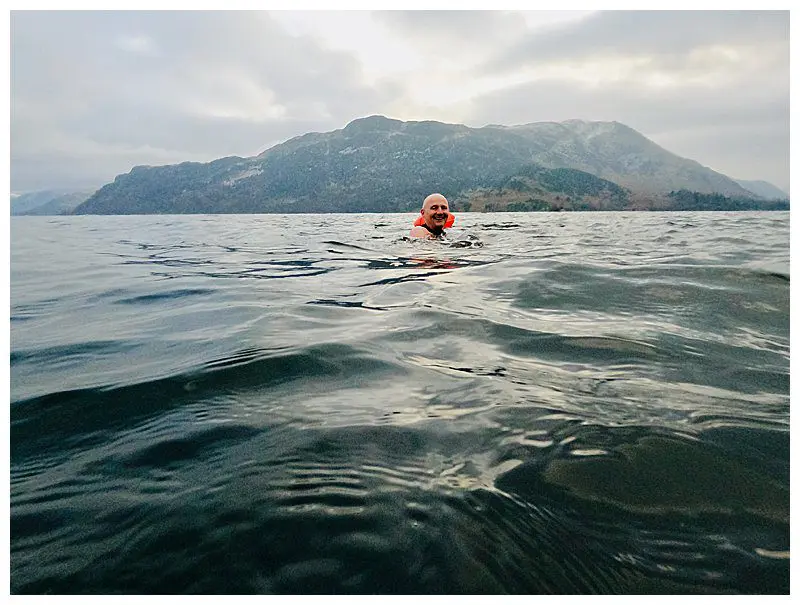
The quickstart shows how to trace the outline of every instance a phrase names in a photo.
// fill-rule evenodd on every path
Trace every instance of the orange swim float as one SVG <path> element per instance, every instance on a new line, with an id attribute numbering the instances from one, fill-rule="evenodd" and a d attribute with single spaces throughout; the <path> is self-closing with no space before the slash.
<path id="1" fill-rule="evenodd" d="M 450 213 L 443 228 L 450 228 L 454 225 L 455 218 L 454 214 Z M 414 221 L 414 226 L 422 226 L 424 223 L 424 219 L 421 215 Z"/>

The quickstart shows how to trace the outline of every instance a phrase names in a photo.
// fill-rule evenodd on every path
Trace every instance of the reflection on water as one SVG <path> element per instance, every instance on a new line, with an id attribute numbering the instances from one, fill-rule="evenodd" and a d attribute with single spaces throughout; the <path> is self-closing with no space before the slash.
<path id="1" fill-rule="evenodd" d="M 291 216 L 13 217 L 11 258 L 11 588 L 13 593 L 452 593 L 789 593 L 789 310 L 788 213 L 462 214 L 446 241 L 408 240 L 409 216 L 333 215 L 316 224 Z"/>

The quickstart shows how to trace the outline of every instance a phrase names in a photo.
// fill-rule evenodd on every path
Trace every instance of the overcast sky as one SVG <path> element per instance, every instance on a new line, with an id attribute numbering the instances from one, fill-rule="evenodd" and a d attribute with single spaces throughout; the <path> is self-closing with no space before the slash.
<path id="1" fill-rule="evenodd" d="M 522 12 L 284 12 L 17 12 L 11 12 L 11 191 L 19 192 L 50 188 L 99 187 L 135 166 L 209 160 L 231 155 L 251 156 L 296 135 L 341 129 L 352 119 L 377 114 L 403 120 L 436 120 L 473 126 L 581 119 L 614 120 L 628 125 L 669 150 L 737 179 L 762 179 L 789 190 L 789 12 L 636 12 L 544 11 Z"/>

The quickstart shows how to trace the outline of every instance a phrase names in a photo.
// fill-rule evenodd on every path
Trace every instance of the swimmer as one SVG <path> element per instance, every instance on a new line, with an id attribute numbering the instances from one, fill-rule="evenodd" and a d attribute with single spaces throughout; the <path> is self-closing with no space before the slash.
<path id="1" fill-rule="evenodd" d="M 444 229 L 451 227 L 454 221 L 454 217 L 449 211 L 449 206 L 445 197 L 437 192 L 426 197 L 418 218 L 410 232 L 409 237 L 414 238 L 427 238 L 431 239 L 438 238 L 444 235 Z"/>

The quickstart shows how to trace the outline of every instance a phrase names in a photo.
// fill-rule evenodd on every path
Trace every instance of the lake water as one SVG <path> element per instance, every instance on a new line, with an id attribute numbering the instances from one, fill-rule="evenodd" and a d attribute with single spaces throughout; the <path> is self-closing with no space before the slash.
<path id="1" fill-rule="evenodd" d="M 11 217 L 10 502 L 11 591 L 20 593 L 789 593 L 789 213 L 682 213 L 459 214 L 449 242 L 405 240 L 413 215 Z"/>

